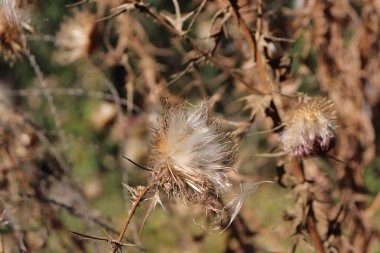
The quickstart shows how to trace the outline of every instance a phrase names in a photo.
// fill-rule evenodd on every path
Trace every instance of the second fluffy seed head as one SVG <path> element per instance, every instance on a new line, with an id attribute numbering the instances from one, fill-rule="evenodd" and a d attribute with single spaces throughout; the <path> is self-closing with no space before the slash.
<path id="1" fill-rule="evenodd" d="M 316 97 L 302 103 L 292 110 L 287 114 L 284 121 L 285 129 L 281 136 L 281 140 L 285 151 L 292 156 L 299 157 L 306 157 L 318 155 L 327 151 L 333 146 L 335 139 L 337 124 L 336 111 L 333 102 L 327 98 L 321 97 Z"/>

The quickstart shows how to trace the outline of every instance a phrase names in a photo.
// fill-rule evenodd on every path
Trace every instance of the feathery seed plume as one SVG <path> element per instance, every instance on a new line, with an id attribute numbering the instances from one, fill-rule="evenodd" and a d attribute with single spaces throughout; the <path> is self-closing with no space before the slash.
<path id="1" fill-rule="evenodd" d="M 222 132 L 218 122 L 213 116 L 207 103 L 203 103 L 199 108 L 195 108 L 191 110 L 186 110 L 183 105 L 172 107 L 167 106 L 163 115 L 159 120 L 153 131 L 150 166 L 152 169 L 151 184 L 171 197 L 177 197 L 191 204 L 200 204 L 204 206 L 206 210 L 218 213 L 222 212 L 223 207 L 219 199 L 220 194 L 226 191 L 230 186 L 225 172 L 232 171 L 236 163 L 235 155 L 236 151 L 235 140 L 229 135 Z"/>
<path id="2" fill-rule="evenodd" d="M 74 17 L 67 20 L 62 24 L 58 33 L 56 37 L 56 43 L 59 48 L 55 55 L 57 62 L 64 64 L 69 64 L 81 59 L 85 58 L 89 56 L 93 50 L 95 46 L 96 28 L 96 20 L 95 16 L 90 13 L 85 11 L 80 13 L 79 11 L 75 13 Z"/>
<path id="3" fill-rule="evenodd" d="M 23 32 L 23 27 L 29 27 L 29 20 L 30 8 L 34 3 L 36 1 L 9 0 L 0 0 L 0 52 L 5 60 L 13 61 L 16 57 L 20 57 L 22 53 L 22 42 L 21 40 Z"/>
<path id="4" fill-rule="evenodd" d="M 317 155 L 327 151 L 331 148 L 334 143 L 337 125 L 336 111 L 333 102 L 327 98 L 321 97 L 316 97 L 302 103 L 292 110 L 287 114 L 284 121 L 285 129 L 281 136 L 281 140 L 285 151 L 291 155 L 297 157 L 307 157 Z"/>

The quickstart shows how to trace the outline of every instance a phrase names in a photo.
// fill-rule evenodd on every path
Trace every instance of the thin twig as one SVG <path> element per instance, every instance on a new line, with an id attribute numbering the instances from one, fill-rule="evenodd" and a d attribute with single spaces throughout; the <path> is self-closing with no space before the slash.
<path id="1" fill-rule="evenodd" d="M 56 42 L 56 37 L 51 35 L 41 34 L 27 34 L 26 37 L 28 40 L 35 41 L 54 42 L 52 43 Z"/>
<path id="2" fill-rule="evenodd" d="M 121 99 L 117 90 L 112 82 L 107 79 L 106 82 L 106 84 L 113 97 L 114 100 L 117 106 L 117 115 L 119 126 L 122 131 L 122 140 L 125 140 L 126 138 L 126 130 L 124 127 L 124 118 L 123 111 L 121 103 Z M 123 142 L 119 142 L 120 148 L 122 144 L 121 143 Z"/>
<path id="3" fill-rule="evenodd" d="M 118 249 L 119 249 L 124 246 L 128 246 L 137 247 L 137 245 L 133 244 L 131 244 L 121 243 L 117 241 L 112 239 L 108 239 L 103 237 L 97 237 L 89 235 L 84 234 L 77 232 L 69 230 L 70 233 L 83 237 L 87 239 L 95 240 L 100 241 L 104 241 L 113 246 L 113 248 Z"/>
<path id="4" fill-rule="evenodd" d="M 135 212 L 137 207 L 142 200 L 144 196 L 148 191 L 151 187 L 153 185 L 149 185 L 144 188 L 144 189 L 133 203 L 130 210 L 129 209 L 128 215 L 125 221 L 122 229 L 120 233 L 117 241 L 120 242 L 121 242 L 125 234 L 127 228 Z"/>
<path id="5" fill-rule="evenodd" d="M 121 60 L 128 74 L 127 77 L 128 78 L 125 89 L 126 89 L 127 95 L 127 106 L 128 104 L 127 111 L 127 116 L 128 118 L 132 116 L 132 106 L 134 102 L 134 84 L 136 79 L 136 75 L 135 75 L 132 67 L 127 56 L 125 55 L 124 55 Z"/>
<path id="6" fill-rule="evenodd" d="M 246 39 L 252 51 L 252 54 L 257 63 L 260 78 L 264 86 L 264 94 L 270 94 L 270 86 L 267 79 L 266 74 L 264 63 L 262 57 L 261 51 L 259 47 L 259 43 L 257 43 L 257 39 L 259 41 L 262 36 L 261 32 L 262 20 L 262 1 L 259 1 L 258 6 L 258 10 L 257 25 L 258 25 L 256 33 L 256 38 L 252 35 L 250 30 L 248 26 L 242 17 L 239 11 L 238 1 L 229 0 L 225 0 L 232 8 L 232 13 L 238 24 L 238 25 Z"/>
<path id="7" fill-rule="evenodd" d="M 122 9 L 118 12 L 116 12 L 112 14 L 111 14 L 108 16 L 101 18 L 96 21 L 97 23 L 102 22 L 106 20 L 111 19 L 122 14 L 123 13 L 127 11 L 127 9 L 123 8 L 125 9 Z"/>
<path id="8" fill-rule="evenodd" d="M 66 7 L 70 8 L 73 7 L 78 6 L 85 3 L 91 1 L 89 0 L 84 0 L 80 1 L 76 3 L 71 4 L 67 4 Z"/>
<path id="9" fill-rule="evenodd" d="M 122 157 L 124 158 L 133 164 L 142 169 L 147 171 L 151 171 L 153 170 L 149 168 L 141 165 L 135 162 L 129 158 L 123 155 Z"/>
<path id="10" fill-rule="evenodd" d="M 258 0 L 257 7 L 257 14 L 256 27 L 257 31 L 256 29 L 257 36 L 261 36 L 262 34 L 263 18 L 263 4 L 262 0 Z"/>
<path id="11" fill-rule="evenodd" d="M 307 214 L 307 228 L 310 235 L 312 245 L 313 245 L 317 253 L 325 253 L 325 251 L 322 240 L 318 232 L 316 225 L 316 220 L 312 206 L 312 201 L 309 205 L 309 211 Z"/>
<path id="12" fill-rule="evenodd" d="M 43 73 L 35 58 L 35 57 L 30 51 L 25 41 L 24 49 L 24 53 L 27 58 L 37 77 L 39 81 L 38 83 L 39 83 L 41 87 L 44 92 L 44 96 L 46 97 L 52 117 L 58 132 L 59 137 L 64 151 L 68 151 L 68 143 L 66 138 L 62 130 L 62 125 L 60 119 L 59 120 L 57 109 L 54 103 L 53 97 L 51 95 L 48 89 L 48 85 L 45 78 Z"/>
<path id="13" fill-rule="evenodd" d="M 78 210 L 73 206 L 68 205 L 57 200 L 41 195 L 37 196 L 30 194 L 23 194 L 20 196 L 30 199 L 36 199 L 41 202 L 47 203 L 64 209 L 68 211 L 71 215 L 90 221 L 109 232 L 115 234 L 117 234 L 117 232 L 113 227 L 106 223 L 94 217 L 91 213 L 87 212 L 85 213 Z"/>
<path id="14" fill-rule="evenodd" d="M 95 90 L 87 90 L 79 88 L 49 88 L 47 89 L 51 95 L 60 96 L 65 96 L 63 95 L 72 96 L 86 96 L 94 98 L 102 99 L 120 104 L 127 107 L 130 111 L 140 112 L 142 109 L 127 100 L 123 98 L 119 97 L 118 101 L 115 100 L 115 95 Z M 45 90 L 39 89 L 19 89 L 15 90 L 3 90 L 12 96 L 18 96 L 27 97 L 44 95 Z"/>
<path id="15" fill-rule="evenodd" d="M 308 211 L 306 214 L 307 229 L 309 233 L 312 245 L 318 253 L 325 253 L 325 251 L 321 237 L 317 229 L 316 224 L 316 220 L 312 204 L 311 200 L 308 206 Z M 303 160 L 299 161 L 295 158 L 292 158 L 291 161 L 294 176 L 296 177 L 297 181 L 298 184 L 302 183 L 305 181 L 305 177 L 304 172 L 302 166 L 302 161 Z"/>
<path id="16" fill-rule="evenodd" d="M 380 191 L 376 196 L 373 202 L 372 201 L 372 205 L 365 211 L 365 215 L 368 217 L 374 217 L 377 212 L 380 208 Z"/>
<path id="17" fill-rule="evenodd" d="M 186 30 L 186 33 L 190 31 L 195 22 L 195 21 L 198 17 L 200 13 L 203 9 L 205 5 L 207 2 L 207 0 L 203 0 L 201 4 L 200 4 L 191 21 L 190 22 L 190 23 Z"/>
<path id="18" fill-rule="evenodd" d="M 155 21 L 165 28 L 172 34 L 179 38 L 183 39 L 186 42 L 197 52 L 208 61 L 221 70 L 225 73 L 232 77 L 233 79 L 237 80 L 243 84 L 249 89 L 256 94 L 262 95 L 266 95 L 265 93 L 255 88 L 249 83 L 248 83 L 241 77 L 235 73 L 228 67 L 223 65 L 209 53 L 205 51 L 196 43 L 189 37 L 184 34 L 181 34 L 174 28 L 169 24 L 166 21 L 161 15 L 157 13 L 152 9 L 141 3 L 136 3 L 135 8 L 149 16 Z"/>
<path id="19" fill-rule="evenodd" d="M 3 236 L 1 232 L 0 235 L 0 253 L 4 253 L 5 251 L 4 247 Z"/>
<path id="20" fill-rule="evenodd" d="M 301 183 L 305 182 L 305 176 L 304 171 L 302 166 L 302 162 L 300 159 L 300 161 L 296 158 L 292 158 L 290 162 L 290 163 L 292 166 L 293 171 L 293 175 L 294 175 L 297 181 L 297 184 L 301 184 Z"/>

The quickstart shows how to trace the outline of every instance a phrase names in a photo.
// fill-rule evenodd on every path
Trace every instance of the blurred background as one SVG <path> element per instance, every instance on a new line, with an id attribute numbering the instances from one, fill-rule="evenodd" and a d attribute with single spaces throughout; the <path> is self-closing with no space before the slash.
<path id="1" fill-rule="evenodd" d="M 123 248 L 125 252 L 380 252 L 380 194 L 380 142 L 378 136 L 380 129 L 380 2 L 375 0 L 350 1 L 306 0 L 272 1 L 239 0 L 145 1 L 109 0 L 67 1 L 1 0 L 0 9 L 0 252 L 110 252 L 110 246 L 104 241 L 87 239 L 69 232 L 73 231 L 106 239 L 117 238 L 131 204 L 131 194 L 123 184 L 133 187 L 146 184 L 149 174 L 122 157 L 126 156 L 141 165 L 147 164 L 151 129 L 162 112 L 162 100 L 174 104 L 187 103 L 194 106 L 205 100 L 212 100 L 215 113 L 224 131 L 231 131 L 239 140 L 239 167 L 230 176 L 234 192 L 223 197 L 227 200 L 233 199 L 244 188 L 256 190 L 247 192 L 241 212 L 225 232 L 204 230 L 198 223 L 202 216 L 201 208 L 181 204 L 179 200 L 163 198 L 145 221 L 144 216 L 152 210 L 149 201 L 141 202 L 127 232 L 125 241 L 137 246 Z M 281 156 L 280 130 L 282 118 L 308 96 L 326 96 L 335 103 L 339 124 L 335 146 L 325 156 L 308 158 L 302 161 L 305 179 L 301 184 L 293 177 L 290 160 Z M 316 228 L 312 228 L 309 218 L 313 220 Z M 273 182 L 256 185 L 264 180 Z M 139 234 L 144 222 L 144 230 Z"/>

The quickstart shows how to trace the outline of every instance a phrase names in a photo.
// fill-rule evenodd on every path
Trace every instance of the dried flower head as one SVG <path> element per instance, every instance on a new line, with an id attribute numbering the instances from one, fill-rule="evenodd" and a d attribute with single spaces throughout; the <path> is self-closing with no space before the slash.
<path id="1" fill-rule="evenodd" d="M 336 111 L 333 102 L 327 98 L 321 97 L 316 97 L 302 103 L 292 110 L 287 114 L 284 121 L 285 129 L 281 136 L 282 143 L 286 152 L 293 156 L 300 157 L 305 157 L 317 155 L 327 151 L 331 148 L 334 143 L 337 125 L 336 118 Z"/>
<path id="2" fill-rule="evenodd" d="M 159 119 L 157 126 L 154 128 L 152 141 L 150 166 L 152 170 L 151 184 L 172 197 L 177 197 L 183 200 L 187 203 L 195 204 L 196 203 L 202 204 L 207 210 L 211 210 L 217 212 L 223 208 L 219 200 L 219 195 L 227 190 L 230 186 L 226 176 L 226 172 L 231 171 L 236 163 L 236 147 L 234 139 L 229 135 L 221 132 L 219 124 L 213 116 L 207 103 L 203 103 L 199 108 L 195 108 L 191 110 L 185 110 L 183 105 L 175 107 L 166 107 L 163 117 Z"/>
<path id="3" fill-rule="evenodd" d="M 0 52 L 5 60 L 12 60 L 17 57 L 20 57 L 22 50 L 22 44 L 21 40 L 23 31 L 23 27 L 29 27 L 29 19 L 30 8 L 34 1 L 8 0 L 1 0 L 0 3 Z"/>
<path id="4" fill-rule="evenodd" d="M 15 56 L 19 56 L 22 50 L 21 41 L 21 28 L 15 23 L 11 22 L 7 19 L 7 15 L 4 10 L 5 9 L 0 9 L 0 50 L 3 57 L 7 60 L 14 58 Z"/>
<path id="5" fill-rule="evenodd" d="M 81 59 L 88 57 L 91 53 L 95 47 L 96 38 L 96 20 L 95 16 L 88 12 L 76 12 L 73 18 L 68 19 L 62 24 L 58 33 L 56 37 L 56 43 L 59 48 L 55 55 L 57 61 L 62 64 L 69 64 Z"/>

